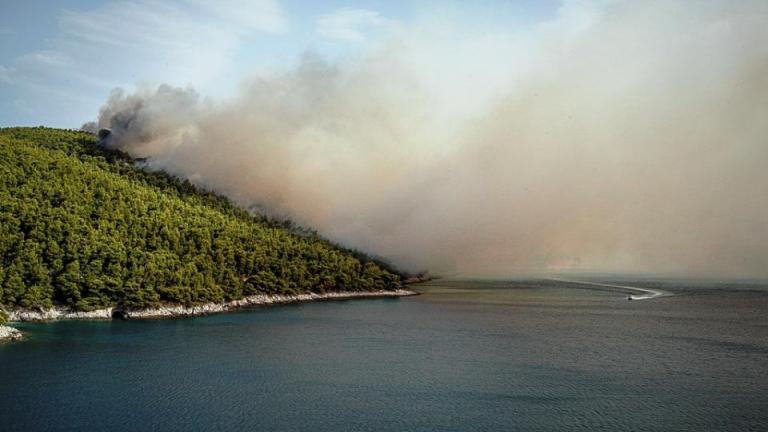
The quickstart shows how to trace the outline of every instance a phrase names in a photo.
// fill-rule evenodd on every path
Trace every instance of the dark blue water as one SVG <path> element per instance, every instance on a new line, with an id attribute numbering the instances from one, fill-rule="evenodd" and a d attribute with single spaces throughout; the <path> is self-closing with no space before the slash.
<path id="1" fill-rule="evenodd" d="M 412 298 L 331 302 L 267 308 L 200 318 L 135 322 L 67 322 L 21 325 L 28 335 L 27 341 L 0 345 L 0 431 L 55 430 L 156 430 L 375 431 L 560 430 L 609 431 L 727 431 L 768 430 L 768 292 L 764 285 L 661 280 L 625 281 L 668 290 L 677 295 L 642 301 L 625 301 L 625 294 L 549 281 L 482 282 L 438 281 L 418 287 L 425 294 Z"/>

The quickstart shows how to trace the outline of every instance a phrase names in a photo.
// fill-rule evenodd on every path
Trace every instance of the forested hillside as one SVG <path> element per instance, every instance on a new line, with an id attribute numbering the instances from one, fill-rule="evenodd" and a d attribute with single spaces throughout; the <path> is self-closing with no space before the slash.
<path id="1" fill-rule="evenodd" d="M 64 305 L 83 311 L 117 305 L 128 308 L 152 307 L 164 302 L 191 304 L 235 299 L 257 293 L 297 293 L 310 291 L 391 289 L 399 285 L 402 277 L 384 264 L 336 246 L 310 233 L 298 233 L 287 224 L 280 224 L 238 208 L 225 199 L 159 173 L 149 173 L 138 168 L 125 155 L 98 147 L 96 138 L 86 133 L 45 128 L 0 128 L 0 306 L 34 308 Z"/>

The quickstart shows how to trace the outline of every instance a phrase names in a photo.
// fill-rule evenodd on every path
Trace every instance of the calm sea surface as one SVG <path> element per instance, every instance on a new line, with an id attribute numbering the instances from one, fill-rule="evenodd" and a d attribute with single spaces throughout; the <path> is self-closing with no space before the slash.
<path id="1" fill-rule="evenodd" d="M 661 289 L 674 295 L 647 300 L 627 301 L 625 294 L 610 288 L 551 281 L 437 281 L 418 286 L 423 295 L 410 298 L 317 303 L 265 308 L 214 316 L 173 320 L 125 322 L 66 322 L 20 325 L 29 337 L 22 343 L 0 344 L 0 430 L 146 431 L 150 430 L 375 431 L 541 431 L 564 430 L 605 431 L 768 431 L 768 288 L 762 283 L 616 279 L 596 278 L 592 281 Z"/>

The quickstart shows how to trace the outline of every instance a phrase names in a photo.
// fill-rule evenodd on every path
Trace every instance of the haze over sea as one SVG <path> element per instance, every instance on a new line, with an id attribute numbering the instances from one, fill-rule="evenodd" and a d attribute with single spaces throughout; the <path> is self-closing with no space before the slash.
<path id="1" fill-rule="evenodd" d="M 627 301 L 621 289 L 548 280 L 439 280 L 416 286 L 423 295 L 410 298 L 317 303 L 257 309 L 213 316 L 174 320 L 95 322 L 65 322 L 19 325 L 29 335 L 25 342 L 0 345 L 0 424 L 4 431 L 43 430 L 288 430 L 465 431 L 469 430 L 726 431 L 768 430 L 768 286 L 765 282 L 684 280 L 582 276 L 578 280 L 662 290 L 671 295 L 640 301 Z"/>

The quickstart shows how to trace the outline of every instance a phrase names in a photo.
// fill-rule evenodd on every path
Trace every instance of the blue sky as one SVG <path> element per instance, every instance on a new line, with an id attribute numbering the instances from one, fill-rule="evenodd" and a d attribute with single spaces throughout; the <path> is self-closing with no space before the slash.
<path id="1" fill-rule="evenodd" d="M 76 127 L 96 117 L 99 107 L 114 87 L 131 88 L 139 82 L 159 83 L 164 82 L 179 86 L 193 85 L 203 95 L 220 98 L 233 94 L 241 78 L 289 68 L 307 53 L 341 63 L 363 48 L 383 39 L 396 28 L 412 27 L 424 22 L 450 23 L 445 27 L 479 34 L 528 26 L 553 16 L 559 6 L 556 0 L 531 0 L 466 3 L 445 1 L 239 0 L 112 1 L 96 0 L 0 0 L 0 125 L 47 125 L 61 127 Z"/>

